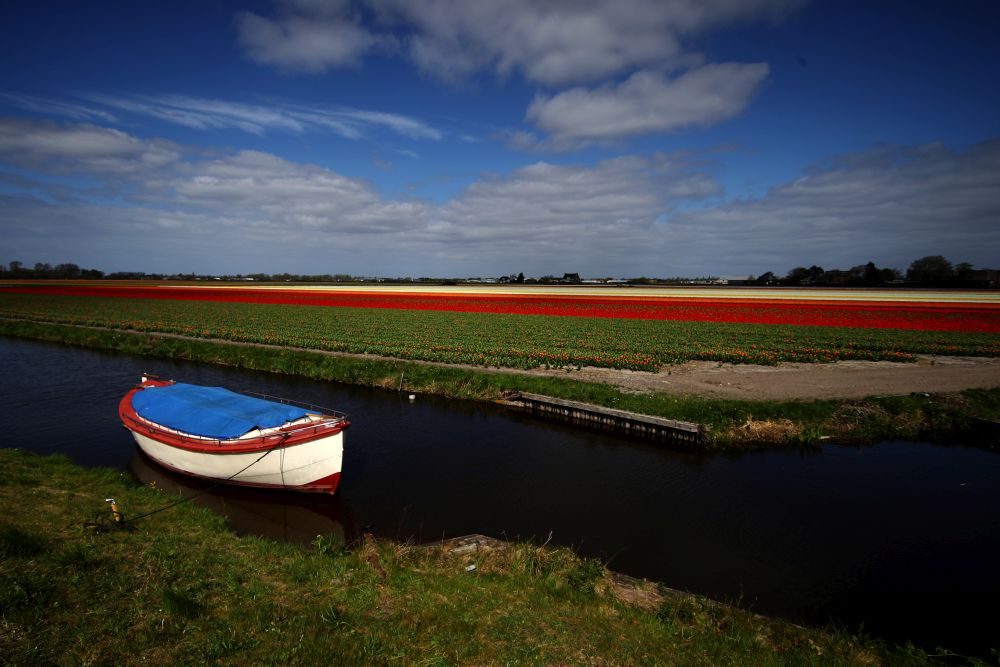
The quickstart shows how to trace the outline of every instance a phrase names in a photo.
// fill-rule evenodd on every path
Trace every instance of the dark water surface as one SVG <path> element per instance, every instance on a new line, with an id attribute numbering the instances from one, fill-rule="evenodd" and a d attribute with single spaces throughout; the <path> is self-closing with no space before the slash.
<path id="1" fill-rule="evenodd" d="M 200 500 L 228 516 L 237 530 L 306 542 L 319 533 L 357 534 L 363 529 L 385 537 L 426 541 L 472 533 L 555 542 L 609 562 L 610 568 L 794 620 L 821 623 L 832 621 L 877 636 L 983 655 L 1000 644 L 994 612 L 1000 585 L 1000 454 L 961 446 L 944 447 L 921 443 L 886 443 L 861 449 L 830 445 L 814 452 L 771 452 L 736 455 L 693 456 L 600 433 L 592 433 L 512 414 L 491 406 L 420 396 L 414 403 L 395 393 L 200 364 L 138 358 L 0 337 L 0 428 L 4 445 L 42 453 L 63 453 L 79 463 L 126 469 L 166 490 L 192 492 L 199 485 L 174 477 L 142 457 L 117 418 L 117 403 L 143 370 L 188 382 L 264 392 L 339 409 L 350 414 L 340 492 L 334 498 L 227 488 Z"/>

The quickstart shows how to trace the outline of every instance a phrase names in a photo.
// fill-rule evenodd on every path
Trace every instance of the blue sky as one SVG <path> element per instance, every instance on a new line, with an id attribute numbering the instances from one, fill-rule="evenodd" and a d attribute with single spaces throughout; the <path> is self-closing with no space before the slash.
<path id="1" fill-rule="evenodd" d="M 982 267 L 1000 266 L 1000 86 L 993 71 L 1000 60 L 1000 6 L 993 2 L 832 2 L 797 0 L 621 0 L 617 3 L 522 0 L 494 3 L 448 0 L 283 0 L 276 2 L 148 3 L 7 3 L 0 16 L 0 262 L 70 262 L 107 271 L 227 273 L 273 272 L 452 277 L 579 272 L 587 276 L 749 275 L 811 264 L 843 269 L 870 261 L 904 270 L 913 259 L 935 253 Z"/>

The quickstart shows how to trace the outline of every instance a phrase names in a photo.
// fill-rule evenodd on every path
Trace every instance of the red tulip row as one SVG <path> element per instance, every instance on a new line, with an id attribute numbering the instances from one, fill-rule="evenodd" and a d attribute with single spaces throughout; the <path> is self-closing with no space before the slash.
<path id="1" fill-rule="evenodd" d="M 268 304 L 287 304 L 329 307 L 584 317 L 599 318 L 787 325 L 993 333 L 1000 333 L 1000 307 L 988 304 L 961 304 L 914 302 L 842 302 L 815 300 L 767 300 L 692 298 L 639 298 L 610 295 L 594 296 L 433 294 L 414 292 L 360 292 L 309 290 L 107 286 L 101 285 L 6 286 L 6 292 L 60 295 Z"/>

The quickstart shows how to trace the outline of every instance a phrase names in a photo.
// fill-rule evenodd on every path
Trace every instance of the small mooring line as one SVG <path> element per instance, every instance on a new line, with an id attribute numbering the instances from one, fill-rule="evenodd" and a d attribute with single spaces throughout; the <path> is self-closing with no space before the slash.
<path id="1" fill-rule="evenodd" d="M 82 527 L 95 529 L 98 534 L 112 531 L 135 530 L 135 522 L 186 503 L 209 493 L 218 487 L 230 481 L 258 463 L 270 453 L 281 446 L 287 439 L 287 433 L 279 443 L 269 448 L 258 458 L 226 479 L 220 479 L 214 484 L 190 496 L 182 496 L 178 500 L 156 509 L 134 517 L 126 517 L 113 497 L 104 500 L 109 503 L 112 514 L 112 520 L 108 521 L 106 515 L 101 515 L 94 521 L 85 522 Z"/>
<path id="2" fill-rule="evenodd" d="M 507 392 L 497 403 L 541 417 L 583 424 L 607 430 L 681 444 L 694 445 L 703 443 L 706 429 L 699 424 L 668 419 L 574 401 L 524 392 Z"/>

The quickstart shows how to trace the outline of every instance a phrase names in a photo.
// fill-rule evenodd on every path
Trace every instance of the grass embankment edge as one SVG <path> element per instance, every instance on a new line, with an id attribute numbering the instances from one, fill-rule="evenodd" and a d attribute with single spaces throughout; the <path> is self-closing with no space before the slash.
<path id="1" fill-rule="evenodd" d="M 777 401 L 736 401 L 659 393 L 633 394 L 605 384 L 563 378 L 471 369 L 445 365 L 240 343 L 158 334 L 15 320 L 0 320 L 0 334 L 151 357 L 197 361 L 370 387 L 480 401 L 495 401 L 509 391 L 529 392 L 703 425 L 707 429 L 701 447 L 712 450 L 737 450 L 767 447 L 813 445 L 823 437 L 846 443 L 864 444 L 893 439 L 926 439 L 947 441 L 968 432 L 971 417 L 1000 420 L 1000 388 L 967 390 L 960 393 L 868 398 L 853 400 Z"/>
<path id="2" fill-rule="evenodd" d="M 326 664 L 589 664 L 789 665 L 794 664 L 930 664 L 931 656 L 912 645 L 895 646 L 835 629 L 804 628 L 686 594 L 668 593 L 645 581 L 624 592 L 600 562 L 580 558 L 567 549 L 521 543 L 460 553 L 441 547 L 419 547 L 371 538 L 352 545 L 335 535 L 319 535 L 311 547 L 234 535 L 220 516 L 189 503 L 129 524 L 131 530 L 96 530 L 92 524 L 111 517 L 104 498 L 115 497 L 128 518 L 165 506 L 171 498 L 119 471 L 78 467 L 62 456 L 44 456 L 0 448 L 0 662 L 11 665 L 60 664 Z"/>

